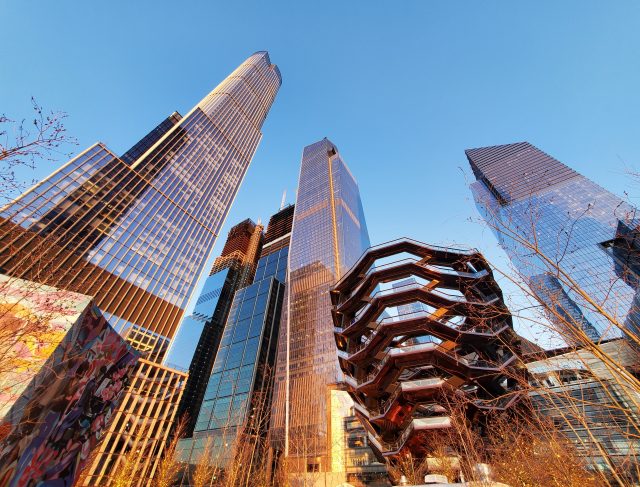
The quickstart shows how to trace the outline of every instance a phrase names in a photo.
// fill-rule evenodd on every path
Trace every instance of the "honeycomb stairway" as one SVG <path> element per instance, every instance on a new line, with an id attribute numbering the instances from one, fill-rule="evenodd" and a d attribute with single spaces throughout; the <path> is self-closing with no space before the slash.
<path id="1" fill-rule="evenodd" d="M 367 431 L 371 445 L 381 457 L 397 455 L 408 449 L 414 453 L 428 448 L 428 435 L 452 427 L 453 422 L 448 408 L 452 401 L 463 401 L 469 411 L 468 417 L 477 417 L 477 411 L 508 410 L 518 399 L 518 338 L 513 330 L 512 319 L 489 265 L 478 251 L 447 248 L 428 245 L 409 239 L 401 239 L 369 249 L 331 291 L 333 321 L 339 363 L 345 375 L 345 383 L 355 403 L 355 411 Z M 408 308 L 411 312 L 399 313 Z"/>

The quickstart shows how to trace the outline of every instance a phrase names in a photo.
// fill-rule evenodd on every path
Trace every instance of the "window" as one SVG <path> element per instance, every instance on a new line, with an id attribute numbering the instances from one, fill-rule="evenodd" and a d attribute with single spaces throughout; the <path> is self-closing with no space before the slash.
<path id="1" fill-rule="evenodd" d="M 229 352 L 227 359 L 226 365 L 226 369 L 234 368 L 239 366 L 242 359 L 243 351 L 245 343 L 243 341 L 234 344 L 230 347 Z"/>
<path id="2" fill-rule="evenodd" d="M 350 434 L 347 441 L 349 449 L 350 448 L 356 448 L 363 447 L 367 446 L 365 435 L 363 434 L 357 433 L 359 434 Z"/>
<path id="3" fill-rule="evenodd" d="M 217 373 L 211 376 L 208 383 L 204 398 L 205 400 L 214 398 L 216 396 L 221 375 Z"/>
<path id="4" fill-rule="evenodd" d="M 259 345 L 259 338 L 258 337 L 247 340 L 247 343 L 243 361 L 243 365 L 255 362 Z"/>
<path id="5" fill-rule="evenodd" d="M 254 316 L 251 322 L 251 325 L 248 336 L 250 338 L 256 337 L 260 335 L 262 331 L 263 326 L 264 314 L 260 314 L 255 316 Z"/>
<path id="6" fill-rule="evenodd" d="M 236 325 L 235 330 L 233 341 L 235 343 L 246 339 L 251 321 L 248 318 L 241 321 Z"/>
<path id="7" fill-rule="evenodd" d="M 241 310 L 239 316 L 239 320 L 242 320 L 250 317 L 253 313 L 253 311 L 255 303 L 255 299 L 252 298 L 243 302 Z"/>

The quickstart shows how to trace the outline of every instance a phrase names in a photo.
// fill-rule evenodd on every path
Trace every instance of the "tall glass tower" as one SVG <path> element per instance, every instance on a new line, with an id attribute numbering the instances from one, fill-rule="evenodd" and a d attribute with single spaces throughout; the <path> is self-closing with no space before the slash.
<path id="1" fill-rule="evenodd" d="M 152 465 L 162 449 L 164 425 L 172 420 L 179 394 L 169 397 L 172 389 L 178 389 L 185 376 L 160 365 L 189 299 L 261 138 L 261 127 L 281 85 L 281 75 L 265 51 L 251 56 L 182 118 L 174 114 L 120 158 L 101 143 L 93 145 L 10 204 L 0 210 L 0 272 L 91 295 L 110 323 L 144 354 L 135 381 L 114 418 L 109 433 L 100 446 L 103 456 L 96 461 L 92 481 L 96 482 L 112 468 L 119 455 L 133 448 L 141 453 L 136 458 L 142 472 L 153 471 Z"/>
<path id="2" fill-rule="evenodd" d="M 466 150 L 466 155 L 477 180 L 471 187 L 477 206 L 514 264 L 537 298 L 547 306 L 551 320 L 556 323 L 563 339 L 570 343 L 612 338 L 637 331 L 639 320 L 634 302 L 638 280 L 638 258 L 636 209 L 621 199 L 527 142 Z M 612 326 L 612 320 L 606 319 L 605 314 L 612 316 L 622 327 Z M 574 326 L 584 333 L 572 332 Z"/>
<path id="3" fill-rule="evenodd" d="M 342 159 L 335 145 L 326 138 L 304 148 L 301 165 L 289 255 L 288 282 L 277 354 L 271 436 L 275 449 L 288 458 L 290 468 L 300 473 L 329 473 L 337 468 L 331 451 L 342 447 L 342 439 L 331 433 L 334 425 L 343 423 L 332 416 L 341 401 L 335 396 L 342 378 L 337 358 L 331 313 L 330 289 L 370 244 L 357 182 Z"/>
<path id="4" fill-rule="evenodd" d="M 262 225 L 254 225 L 253 231 L 244 238 L 240 231 L 250 219 L 236 225 L 231 231 L 221 256 L 216 259 L 215 269 L 242 255 L 243 260 L 253 268 L 248 282 L 236 279 L 230 293 L 225 291 L 225 285 L 216 292 L 205 284 L 194 313 L 209 314 L 215 308 L 213 322 L 220 321 L 216 316 L 221 308 L 226 308 L 219 347 L 213 347 L 205 329 L 198 343 L 198 350 L 203 341 L 211 349 L 214 362 L 207 368 L 199 364 L 205 357 L 197 352 L 193 357 L 189 375 L 190 383 L 195 370 L 197 380 L 205 383 L 198 404 L 193 404 L 186 410 L 193 419 L 193 426 L 178 443 L 177 458 L 183 465 L 183 477 L 187 478 L 197 463 L 207 461 L 201 456 L 208 455 L 211 463 L 222 469 L 228 468 L 228 463 L 235 458 L 246 467 L 246 475 L 251 475 L 251 466 L 258 462 L 264 468 L 267 464 L 262 446 L 266 436 L 273 389 L 273 375 L 284 292 L 294 206 L 287 206 L 271 217 L 262 248 L 250 244 L 256 240 L 256 230 L 262 238 Z M 217 271 L 210 279 L 223 273 L 227 275 L 238 266 Z M 254 252 L 242 250 L 246 248 L 259 251 L 259 261 Z M 245 265 L 239 268 L 238 276 L 242 276 Z M 188 397 L 189 383 L 182 402 Z M 211 303 L 214 298 L 218 304 Z"/>
<path id="5" fill-rule="evenodd" d="M 263 226 L 247 219 L 231 228 L 221 255 L 216 258 L 211 273 L 205 281 L 192 313 L 184 318 L 175 335 L 164 361 L 165 365 L 180 370 L 189 370 L 189 375 L 177 413 L 179 418 L 187 417 L 183 436 L 188 437 L 192 435 L 224 327 L 230 310 L 234 293 L 252 282 L 263 241 Z"/>

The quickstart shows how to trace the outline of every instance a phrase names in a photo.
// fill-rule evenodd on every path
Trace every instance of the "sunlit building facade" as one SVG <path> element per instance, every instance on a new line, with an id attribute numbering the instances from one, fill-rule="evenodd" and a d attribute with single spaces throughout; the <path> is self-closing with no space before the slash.
<path id="1" fill-rule="evenodd" d="M 332 408 L 336 393 L 347 394 L 339 389 L 342 378 L 336 355 L 329 292 L 332 286 L 370 244 L 357 183 L 342 159 L 335 145 L 326 138 L 306 147 L 303 151 L 289 256 L 289 269 L 286 295 L 277 356 L 271 433 L 272 441 L 276 455 L 288 457 L 288 468 L 300 474 L 308 474 L 321 482 L 338 468 L 344 476 L 342 421 L 331 418 L 332 413 L 344 408 Z M 333 424 L 341 425 L 339 433 L 332 436 Z M 339 449 L 340 461 L 332 454 L 334 449 Z"/>
<path id="2" fill-rule="evenodd" d="M 356 486 L 366 485 L 373 487 L 386 487 L 390 485 L 386 464 L 380 461 L 375 455 L 369 443 L 367 432 L 363 426 L 361 421 L 357 417 L 353 406 L 351 406 L 348 414 L 344 419 L 345 462 L 346 478 L 346 482 L 351 485 Z"/>
<path id="3" fill-rule="evenodd" d="M 280 73 L 265 51 L 252 55 L 182 118 L 172 115 L 121 158 L 100 143 L 93 145 L 14 201 L 0 210 L 0 269 L 6 274 L 91 295 L 111 325 L 146 357 L 138 372 L 143 396 L 132 395 L 114 415 L 112 425 L 99 447 L 101 454 L 92 467 L 90 482 L 96 483 L 112 470 L 122 454 L 133 449 L 140 452 L 136 459 L 143 483 L 153 475 L 157 459 L 163 448 L 164 429 L 158 426 L 150 436 L 145 429 L 151 420 L 159 418 L 172 422 L 186 375 L 161 364 L 190 297 L 261 138 L 261 128 L 281 84 Z"/>
<path id="4" fill-rule="evenodd" d="M 562 338 L 568 343 L 582 343 L 586 340 L 597 340 L 619 337 L 628 332 L 637 332 L 639 321 L 634 299 L 637 287 L 638 249 L 620 234 L 625 227 L 636 233 L 635 209 L 626 202 L 527 142 L 467 150 L 466 154 L 477 181 L 470 186 L 481 213 L 537 299 L 545 305 Z M 585 294 L 592 299 L 591 303 L 584 299 Z"/>

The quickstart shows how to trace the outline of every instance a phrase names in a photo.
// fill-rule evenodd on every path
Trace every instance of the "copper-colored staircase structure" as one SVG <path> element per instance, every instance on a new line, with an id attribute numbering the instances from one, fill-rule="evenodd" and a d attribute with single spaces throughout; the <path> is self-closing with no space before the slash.
<path id="1" fill-rule="evenodd" d="M 467 405 L 470 419 L 483 410 L 507 409 L 518 399 L 516 372 L 518 336 L 513 332 L 512 319 L 488 263 L 478 251 L 436 247 L 408 239 L 401 239 L 370 248 L 335 286 L 331 293 L 338 356 L 348 389 L 355 403 L 356 413 L 367 430 L 371 444 L 380 456 L 394 456 L 407 449 L 420 455 L 428 451 L 428 433 L 453 426 L 448 407 L 451 397 Z M 406 284 L 392 286 L 399 281 Z"/>

